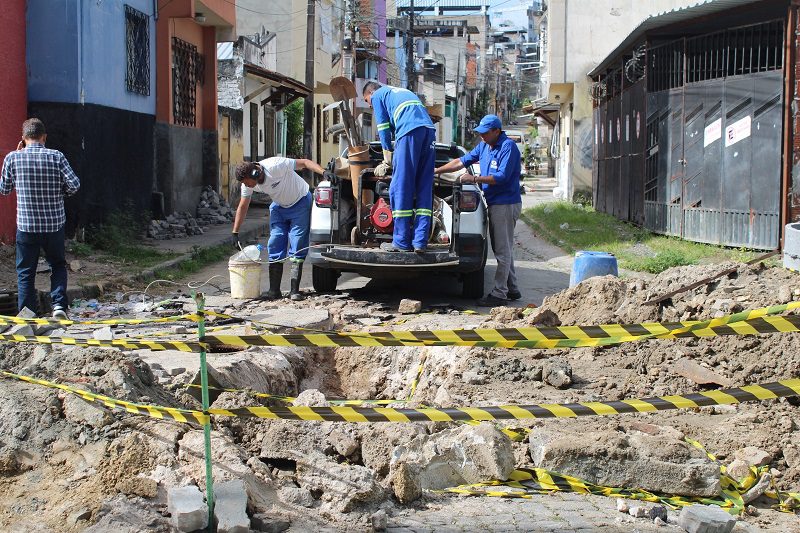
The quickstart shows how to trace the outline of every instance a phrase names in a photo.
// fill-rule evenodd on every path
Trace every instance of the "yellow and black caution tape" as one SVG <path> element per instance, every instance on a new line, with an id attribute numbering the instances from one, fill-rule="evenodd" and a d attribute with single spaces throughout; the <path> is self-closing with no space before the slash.
<path id="1" fill-rule="evenodd" d="M 182 423 L 195 422 L 202 425 L 208 422 L 209 417 L 201 411 L 140 404 L 117 399 L 69 386 L 0 370 L 0 376 L 19 380 L 25 382 L 61 390 L 76 395 L 89 402 L 96 403 L 109 408 L 125 410 L 130 413 L 148 416 L 159 419 L 171 419 Z"/>
<path id="2" fill-rule="evenodd" d="M 147 339 L 103 341 L 60 337 L 29 337 L 14 335 L 0 335 L 0 341 L 102 346 L 132 349 L 199 351 L 203 349 L 209 351 L 216 346 L 232 347 L 269 346 L 327 347 L 414 346 L 465 346 L 519 348 L 566 348 L 604 346 L 655 338 L 661 339 L 696 338 L 729 335 L 746 335 L 800 331 L 800 315 L 774 316 L 775 314 L 800 307 L 800 301 L 788 304 L 747 311 L 712 320 L 669 323 L 613 324 L 609 325 L 425 331 L 395 331 L 364 333 L 356 332 L 332 332 L 324 331 L 313 333 L 248 335 L 244 336 L 224 335 L 206 335 L 199 343 L 170 339 Z"/>
<path id="3" fill-rule="evenodd" d="M 235 336 L 230 335 L 206 336 L 201 340 L 209 345 L 241 346 L 361 347 L 382 346 L 466 346 L 516 348 L 573 348 L 611 345 L 654 338 L 664 339 L 708 337 L 730 335 L 743 335 L 800 331 L 800 316 L 771 316 L 779 313 L 800 307 L 800 301 L 789 304 L 747 311 L 712 320 L 669 323 L 614 324 L 606 325 L 460 330 L 372 332 L 368 333 L 330 332 L 312 334 L 278 334 Z"/>
<path id="4" fill-rule="evenodd" d="M 204 348 L 201 343 L 170 339 L 157 340 L 153 339 L 126 339 L 104 340 L 63 337 L 31 336 L 0 334 L 0 341 L 23 343 L 48 344 L 53 345 L 58 344 L 78 346 L 107 347 L 122 349 L 144 349 L 155 351 L 175 350 L 185 352 L 199 352 Z"/>
<path id="5" fill-rule="evenodd" d="M 189 321 L 196 322 L 200 319 L 200 315 L 196 314 L 186 314 L 177 316 L 135 319 L 101 319 L 77 320 L 46 318 L 25 318 L 21 317 L 0 315 L 0 325 L 21 325 L 30 324 L 42 326 L 49 325 L 62 325 L 66 326 L 77 325 L 127 325 L 156 324 L 183 321 Z"/>
<path id="6" fill-rule="evenodd" d="M 530 499 L 535 494 L 546 494 L 558 491 L 590 494 L 659 503 L 675 508 L 698 503 L 723 507 L 731 512 L 738 513 L 743 506 L 741 496 L 732 499 L 726 492 L 716 498 L 692 498 L 681 496 L 665 495 L 639 489 L 618 488 L 598 485 L 570 476 L 553 472 L 539 468 L 523 468 L 512 471 L 508 481 L 491 481 L 475 484 L 458 486 L 439 491 L 467 495 Z"/>
<path id="7" fill-rule="evenodd" d="M 475 484 L 457 486 L 439 491 L 467 495 L 530 499 L 534 494 L 543 494 L 559 491 L 598 495 L 661 503 L 673 508 L 677 508 L 698 503 L 709 505 L 716 505 L 735 515 L 741 514 L 745 507 L 743 495 L 758 483 L 769 467 L 750 467 L 750 472 L 746 478 L 737 481 L 728 474 L 726 467 L 722 464 L 697 441 L 686 438 L 687 442 L 707 454 L 710 459 L 719 465 L 721 474 L 720 478 L 721 494 L 717 497 L 691 497 L 661 494 L 639 489 L 618 488 L 598 485 L 570 476 L 553 472 L 539 468 L 514 470 L 507 481 L 492 481 Z M 763 494 L 779 503 L 775 506 L 781 511 L 790 512 L 800 507 L 800 493 L 781 492 L 774 489 Z"/>
<path id="8" fill-rule="evenodd" d="M 225 409 L 209 409 L 212 415 L 274 419 L 352 422 L 459 422 L 471 420 L 483 421 L 548 418 L 569 418 L 581 416 L 600 416 L 668 410 L 766 400 L 800 395 L 800 379 L 796 379 L 690 394 L 604 402 L 589 402 L 554 404 L 508 405 L 454 408 L 423 408 L 353 407 L 342 406 L 334 407 L 264 407 L 260 406 Z"/>
<path id="9" fill-rule="evenodd" d="M 208 390 L 214 390 L 223 392 L 244 393 L 258 398 L 271 399 L 288 403 L 293 403 L 297 398 L 295 397 L 258 392 L 248 389 L 237 389 L 208 386 Z M 408 400 L 386 399 L 366 399 L 362 400 L 356 399 L 348 399 L 326 398 L 326 402 L 336 405 L 350 405 L 354 406 L 361 405 L 386 405 L 396 403 L 403 403 Z M 191 383 L 184 386 L 187 388 L 201 388 L 200 384 Z"/>
<path id="10" fill-rule="evenodd" d="M 723 493 L 728 494 L 732 498 L 742 496 L 759 482 L 762 476 L 766 474 L 770 469 L 768 465 L 758 467 L 750 466 L 748 474 L 745 478 L 738 480 L 734 478 L 727 472 L 727 468 L 714 455 L 709 452 L 697 441 L 686 437 L 685 441 L 705 453 L 707 457 L 719 465 L 721 472 L 721 485 Z M 779 491 L 775 486 L 775 481 L 771 478 L 771 488 L 764 493 L 765 496 L 777 501 L 776 508 L 784 512 L 790 512 L 800 508 L 800 493 Z"/>
<path id="11" fill-rule="evenodd" d="M 440 408 L 349 407 L 345 405 L 326 407 L 301 406 L 273 407 L 256 406 L 226 409 L 209 409 L 207 414 L 216 416 L 247 417 L 275 419 L 345 422 L 450 422 L 508 420 L 512 419 L 571 418 L 581 416 L 601 416 L 631 413 L 640 413 L 767 400 L 800 395 L 800 379 L 795 378 L 770 383 L 689 394 L 614 401 L 552 404 L 508 405 L 478 407 Z M 128 402 L 89 393 L 83 390 L 15 374 L 1 370 L 0 375 L 33 383 L 57 388 L 84 396 L 100 398 L 110 406 L 137 406 Z M 138 406 L 140 414 L 169 413 L 176 409 L 156 406 Z M 197 411 L 177 410 L 181 412 L 203 414 Z"/>

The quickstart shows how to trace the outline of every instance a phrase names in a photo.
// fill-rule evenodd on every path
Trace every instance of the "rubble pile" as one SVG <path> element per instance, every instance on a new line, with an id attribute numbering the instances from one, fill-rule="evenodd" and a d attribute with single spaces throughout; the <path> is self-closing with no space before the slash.
<path id="1" fill-rule="evenodd" d="M 203 228 L 210 225 L 231 223 L 236 212 L 228 205 L 226 200 L 208 185 L 201 194 L 201 198 L 196 209 L 196 217 L 187 212 L 178 212 L 168 215 L 165 220 L 151 220 L 147 230 L 147 237 L 158 240 L 165 240 L 195 235 L 202 235 L 204 232 Z"/>
<path id="2" fill-rule="evenodd" d="M 541 468 L 600 485 L 667 493 L 687 498 L 716 498 L 722 493 L 721 462 L 737 480 L 760 466 L 768 472 L 745 496 L 748 523 L 781 531 L 794 517 L 775 512 L 760 497 L 773 485 L 784 492 L 800 490 L 800 410 L 792 399 L 618 416 L 523 420 L 494 423 L 354 423 L 215 417 L 211 428 L 218 531 L 381 530 L 428 506 L 446 510 L 457 498 L 431 492 L 457 485 L 513 479 L 515 468 Z M 549 350 L 466 347 L 304 348 L 273 346 L 209 354 L 212 409 L 287 405 L 283 400 L 253 395 L 250 391 L 293 396 L 292 406 L 335 406 L 334 398 L 388 400 L 392 406 L 474 407 L 492 405 L 601 401 L 703 391 L 800 376 L 800 337 L 794 334 L 641 341 L 611 347 Z M 5 380 L 0 382 L 0 476 L 11 489 L 0 493 L 0 510 L 16 505 L 17 513 L 0 512 L 0 529 L 28 530 L 39 524 L 55 530 L 190 531 L 207 526 L 202 427 L 103 409 L 66 392 Z M 726 266 L 674 268 L 648 281 L 597 277 L 553 296 L 534 312 L 494 311 L 489 317 L 452 312 L 396 315 L 384 306 L 321 294 L 299 303 L 208 301 L 209 309 L 295 327 L 364 330 L 364 318 L 380 319 L 378 330 L 462 329 L 701 319 L 792 300 L 800 285 L 795 275 L 779 269 L 740 266 L 738 272 L 650 307 L 643 303 Z M 196 353 L 121 351 L 102 348 L 0 344 L 0 368 L 139 403 L 199 409 Z M 651 503 L 610 500 L 621 531 L 663 526 L 699 531 L 699 525 L 729 524 L 724 516 L 697 505 L 682 513 Z M 185 298 L 168 310 L 117 301 L 120 312 L 141 318 L 193 310 Z M 147 325 L 134 330 L 111 326 L 112 338 L 166 331 L 191 336 L 186 326 Z M 249 324 L 229 324 L 222 334 L 254 334 Z M 531 428 L 530 434 L 513 442 L 503 428 Z M 717 461 L 686 441 L 686 437 L 700 441 Z M 101 335 L 108 326 L 100 325 L 82 333 Z M 492 505 L 489 500 L 475 500 L 471 506 Z"/>

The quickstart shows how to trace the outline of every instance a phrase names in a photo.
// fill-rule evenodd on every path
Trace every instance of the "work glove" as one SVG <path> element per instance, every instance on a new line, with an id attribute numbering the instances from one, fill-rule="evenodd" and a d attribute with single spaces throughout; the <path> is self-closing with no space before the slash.
<path id="1" fill-rule="evenodd" d="M 238 232 L 233 232 L 231 241 L 234 248 L 237 251 L 241 250 L 242 246 L 239 240 L 239 236 Z"/>
<path id="2" fill-rule="evenodd" d="M 392 158 L 393 152 L 388 150 L 383 150 L 383 162 L 376 167 L 374 171 L 374 175 L 378 177 L 383 177 L 391 173 L 392 167 Z"/>

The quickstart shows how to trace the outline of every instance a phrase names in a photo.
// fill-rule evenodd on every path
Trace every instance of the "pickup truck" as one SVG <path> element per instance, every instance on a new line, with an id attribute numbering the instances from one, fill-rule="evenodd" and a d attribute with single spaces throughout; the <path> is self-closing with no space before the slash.
<path id="1" fill-rule="evenodd" d="M 375 177 L 373 170 L 382 160 L 381 144 L 373 141 L 368 148 L 369 161 L 364 161 L 357 184 L 336 172 L 335 160 L 329 164 L 327 178 L 314 187 L 310 234 L 311 249 L 306 260 L 312 267 L 312 283 L 316 292 L 330 292 L 336 290 L 337 280 L 342 272 L 352 272 L 370 278 L 428 275 L 455 276 L 461 280 L 463 298 L 477 298 L 484 295 L 484 271 L 487 255 L 487 236 L 488 220 L 486 203 L 479 189 L 471 184 L 460 184 L 452 175 L 435 178 L 432 230 L 427 251 L 422 254 L 406 252 L 386 252 L 379 249 L 380 244 L 392 240 L 392 219 L 388 193 L 391 176 Z M 436 143 L 436 167 L 466 153 L 464 149 L 454 144 Z M 346 161 L 346 151 L 341 158 Z"/>

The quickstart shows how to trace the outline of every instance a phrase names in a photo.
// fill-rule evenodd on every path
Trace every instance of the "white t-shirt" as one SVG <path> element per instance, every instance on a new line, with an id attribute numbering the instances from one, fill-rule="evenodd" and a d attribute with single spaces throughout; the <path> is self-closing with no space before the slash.
<path id="1" fill-rule="evenodd" d="M 264 183 L 258 184 L 253 188 L 248 187 L 242 182 L 241 187 L 241 196 L 246 199 L 252 196 L 253 191 L 264 193 L 270 196 L 272 200 L 282 207 L 290 207 L 306 195 L 309 191 L 309 187 L 305 180 L 295 172 L 295 159 L 280 157 L 271 157 L 258 162 L 265 171 L 265 178 Z"/>

